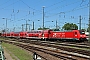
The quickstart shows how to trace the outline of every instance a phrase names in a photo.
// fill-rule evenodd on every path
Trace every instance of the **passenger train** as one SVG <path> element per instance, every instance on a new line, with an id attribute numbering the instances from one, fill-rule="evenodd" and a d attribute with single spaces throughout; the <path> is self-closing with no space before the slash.
<path id="1" fill-rule="evenodd" d="M 78 30 L 64 31 L 55 31 L 48 29 L 50 30 L 39 30 L 27 31 L 15 32 L 3 33 L 2 36 L 4 37 L 17 38 L 21 38 L 32 39 L 36 39 L 49 40 L 70 40 L 81 41 L 85 41 L 86 39 L 86 35 L 84 31 L 82 30 Z"/>

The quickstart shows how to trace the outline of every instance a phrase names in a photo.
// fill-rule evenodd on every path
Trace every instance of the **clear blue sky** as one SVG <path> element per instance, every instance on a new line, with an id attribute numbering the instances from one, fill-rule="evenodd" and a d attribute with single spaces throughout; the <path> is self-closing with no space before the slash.
<path id="1" fill-rule="evenodd" d="M 3 29 L 5 29 L 6 25 L 6 20 L 7 18 L 7 26 L 9 29 L 9 30 L 13 31 L 14 26 L 15 27 L 15 31 L 21 31 L 21 26 L 22 24 L 26 24 L 26 20 L 32 20 L 27 22 L 29 23 L 27 24 L 31 24 L 32 26 L 32 23 L 33 20 L 35 23 L 35 28 L 37 31 L 37 28 L 42 27 L 42 7 L 45 6 L 44 10 L 45 14 L 44 21 L 45 19 L 44 23 L 45 21 L 45 27 L 55 28 L 56 23 L 56 19 L 58 22 L 58 26 L 62 27 L 65 23 L 65 22 L 74 23 L 78 25 L 79 26 L 77 23 L 79 23 L 79 17 L 81 14 L 82 18 L 82 28 L 87 28 L 87 25 L 85 24 L 88 24 L 89 8 L 89 3 L 88 1 L 90 0 L 0 0 L 0 30 Z M 32 29 L 32 27 L 33 26 L 29 27 Z M 2 19 L 2 18 L 6 18 L 6 19 Z M 55 21 L 53 22 L 50 21 Z M 38 21 L 39 20 L 41 21 Z M 24 27 L 25 29 L 25 26 Z"/>

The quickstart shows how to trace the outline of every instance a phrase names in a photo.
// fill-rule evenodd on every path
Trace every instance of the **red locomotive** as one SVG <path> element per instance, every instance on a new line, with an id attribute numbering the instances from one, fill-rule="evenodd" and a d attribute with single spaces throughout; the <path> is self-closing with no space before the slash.
<path id="1" fill-rule="evenodd" d="M 10 37 L 14 36 L 12 37 L 22 38 L 35 39 L 42 39 L 49 40 L 47 39 L 52 40 L 73 40 L 82 41 L 86 40 L 86 36 L 84 31 L 80 30 L 76 30 L 66 31 L 60 31 L 46 30 L 36 30 L 38 31 L 34 31 L 24 32 L 25 31 L 19 32 L 12 32 L 5 34 L 5 33 L 1 35 L 3 36 Z"/>
<path id="2" fill-rule="evenodd" d="M 84 41 L 82 40 L 86 40 L 86 36 L 84 31 L 80 30 L 74 30 L 70 31 L 50 31 L 49 39 L 53 39 L 64 40 L 79 40 L 77 41 L 81 40 Z"/>

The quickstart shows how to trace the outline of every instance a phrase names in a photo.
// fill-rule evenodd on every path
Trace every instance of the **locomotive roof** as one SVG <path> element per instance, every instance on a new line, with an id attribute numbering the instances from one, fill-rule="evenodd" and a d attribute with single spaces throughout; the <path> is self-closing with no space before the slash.
<path id="1" fill-rule="evenodd" d="M 66 32 L 77 31 L 84 31 L 82 30 L 64 30 L 62 31 L 54 31 L 57 32 Z"/>

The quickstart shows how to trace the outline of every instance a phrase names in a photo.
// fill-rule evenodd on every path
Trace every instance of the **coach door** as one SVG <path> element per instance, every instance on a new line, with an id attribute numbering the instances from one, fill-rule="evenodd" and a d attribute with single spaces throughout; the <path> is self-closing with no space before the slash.
<path id="1" fill-rule="evenodd" d="M 52 30 L 49 30 L 48 33 L 49 34 L 48 37 L 49 39 L 52 38 L 53 32 L 52 34 Z"/>

